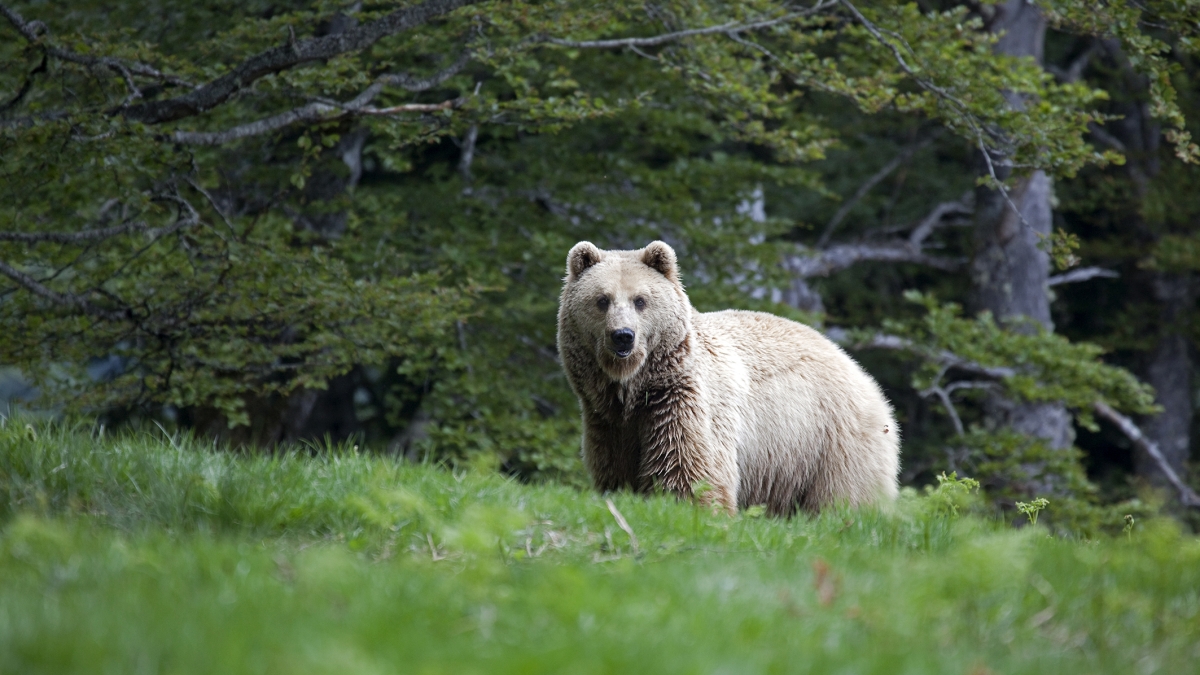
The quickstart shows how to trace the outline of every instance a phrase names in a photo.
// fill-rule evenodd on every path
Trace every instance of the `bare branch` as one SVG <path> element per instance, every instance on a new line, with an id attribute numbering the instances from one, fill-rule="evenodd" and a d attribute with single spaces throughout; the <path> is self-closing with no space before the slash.
<path id="1" fill-rule="evenodd" d="M 381 76 L 378 81 L 387 85 L 397 86 L 412 92 L 419 92 L 431 89 L 441 84 L 461 71 L 472 60 L 472 52 L 464 51 L 450 66 L 429 76 L 421 78 L 405 73 L 392 74 Z"/>
<path id="2" fill-rule="evenodd" d="M 959 437 L 965 434 L 964 426 L 947 390 L 940 386 L 934 386 L 918 393 L 923 397 L 927 397 L 932 394 L 937 396 L 950 417 L 956 433 Z"/>
<path id="3" fill-rule="evenodd" d="M 464 182 L 469 185 L 472 181 L 471 167 L 473 162 L 478 134 L 478 125 L 472 124 L 469 128 L 467 133 L 462 143 L 462 150 L 458 169 Z"/>
<path id="4" fill-rule="evenodd" d="M 1016 374 L 1012 368 L 990 367 L 966 360 L 948 351 L 930 352 L 902 337 L 884 334 L 874 334 L 864 338 L 855 339 L 844 329 L 833 328 L 825 331 L 826 336 L 837 343 L 849 348 L 879 348 L 922 353 L 942 364 L 944 373 L 947 368 L 954 368 L 997 380 L 1001 380 Z M 1156 444 L 1143 433 L 1132 420 L 1102 401 L 1096 401 L 1092 406 L 1096 413 L 1113 424 L 1152 459 L 1179 494 L 1181 503 L 1190 507 L 1200 507 L 1200 497 L 1179 477 Z M 937 394 L 941 399 L 954 419 L 955 413 L 949 399 L 949 388 L 936 387 L 941 392 L 930 389 L 923 393 Z M 954 388 L 973 387 L 987 387 L 988 383 L 975 383 L 959 386 L 955 383 L 949 386 Z M 961 432 L 961 420 L 954 425 Z"/>
<path id="5" fill-rule="evenodd" d="M 1089 280 L 1095 278 L 1117 278 L 1121 275 L 1114 271 L 1098 267 L 1088 267 L 1076 269 L 1059 275 L 1050 276 L 1047 281 L 1047 286 L 1051 287 L 1063 284 L 1075 283 Z"/>
<path id="6" fill-rule="evenodd" d="M 48 31 L 45 24 L 39 21 L 34 21 L 26 22 L 18 12 L 4 5 L 0 5 L 0 14 L 3 14 L 8 20 L 29 42 L 34 43 L 38 42 L 40 38 L 39 29 L 44 33 Z"/>
<path id="7" fill-rule="evenodd" d="M 943 220 L 949 217 L 967 217 L 973 214 L 974 210 L 970 203 L 973 197 L 973 192 L 968 192 L 957 201 L 944 202 L 938 205 L 926 215 L 910 233 L 908 241 L 910 246 L 919 248 L 935 229 L 943 224 Z"/>
<path id="8" fill-rule="evenodd" d="M 277 115 L 217 132 L 176 131 L 171 134 L 172 141 L 193 145 L 219 145 L 245 138 L 269 133 L 296 123 L 327 121 L 351 115 L 371 115 L 378 116 L 398 114 L 408 112 L 435 112 L 460 106 L 467 99 L 457 98 L 434 104 L 411 103 L 383 108 L 374 108 L 366 106 L 382 88 L 382 83 L 376 83 L 353 100 L 344 104 L 323 102 L 314 102 Z"/>
<path id="9" fill-rule="evenodd" d="M 1101 50 L 1101 45 L 1096 40 L 1090 40 L 1087 48 L 1081 54 L 1071 61 L 1065 69 L 1052 65 L 1047 65 L 1046 70 L 1055 76 L 1060 82 L 1071 83 L 1078 82 L 1091 59 Z"/>
<path id="10" fill-rule="evenodd" d="M 1149 439 L 1132 420 L 1118 412 L 1102 401 L 1098 401 L 1092 405 L 1095 412 L 1118 427 L 1120 431 L 1149 456 L 1179 494 L 1180 501 L 1184 506 L 1200 508 L 1200 497 L 1182 479 L 1174 470 L 1155 442 Z"/>
<path id="11" fill-rule="evenodd" d="M 889 49 L 900 67 L 908 75 L 923 89 L 934 94 L 955 108 L 964 121 L 969 125 L 984 159 L 989 175 L 994 184 L 1023 226 L 1030 227 L 1024 215 L 1012 200 L 1007 188 L 997 174 L 996 168 L 984 138 L 985 134 L 997 138 L 998 134 L 981 126 L 965 102 L 952 94 L 946 89 L 937 85 L 923 77 L 908 63 L 899 47 L 892 41 L 885 38 L 880 29 L 863 15 L 849 0 L 839 0 L 877 41 Z M 912 54 L 912 48 L 896 35 L 892 34 L 893 39 L 905 45 Z"/>
<path id="12" fill-rule="evenodd" d="M 108 67 L 122 76 L 127 86 L 140 97 L 141 95 L 133 81 L 132 74 L 152 78 L 188 88 L 195 88 L 194 84 L 182 78 L 164 73 L 148 64 L 133 62 L 126 62 L 116 58 L 85 55 L 55 47 L 48 47 L 46 51 L 50 55 L 60 59 L 84 65 Z"/>
<path id="13" fill-rule="evenodd" d="M 1014 376 L 1017 371 L 1007 367 L 986 366 L 959 356 L 946 350 L 933 350 L 914 343 L 909 339 L 894 335 L 877 333 L 866 336 L 854 336 L 844 329 L 838 328 L 830 328 L 825 331 L 825 335 L 834 342 L 851 349 L 885 349 L 918 353 L 946 367 L 952 368 L 968 373 L 999 380 Z"/>
<path id="14" fill-rule="evenodd" d="M 627 534 L 630 539 L 632 550 L 636 555 L 639 550 L 639 543 L 632 529 L 626 520 L 617 508 L 611 499 L 606 499 L 605 501 L 609 511 L 613 516 L 620 528 Z"/>
<path id="15" fill-rule="evenodd" d="M 794 275 L 801 278 L 808 278 L 829 275 L 863 261 L 904 262 L 920 264 L 948 271 L 955 271 L 962 267 L 964 261 L 959 259 L 927 255 L 918 248 L 903 242 L 892 244 L 854 244 L 836 245 L 810 255 L 798 255 L 785 257 L 784 266 Z"/>
<path id="16" fill-rule="evenodd" d="M 847 199 L 830 220 L 816 243 L 816 248 L 824 248 L 833 232 L 849 213 L 866 195 L 874 187 L 918 152 L 929 145 L 941 134 L 939 130 L 918 142 L 910 145 L 904 149 L 859 187 L 853 195 Z"/>
<path id="17" fill-rule="evenodd" d="M 123 234 L 144 230 L 148 227 L 146 223 L 137 221 L 105 228 L 90 229 L 77 232 L 0 232 L 0 241 L 12 241 L 30 243 L 46 242 L 67 243 L 78 243 L 108 238 Z"/>
<path id="18" fill-rule="evenodd" d="M 466 97 L 461 97 L 434 104 L 423 104 L 415 103 L 398 105 L 385 108 L 362 108 L 351 112 L 363 115 L 374 115 L 379 116 L 396 114 L 406 112 L 434 112 L 446 110 L 458 107 L 467 101 Z"/>
<path id="19" fill-rule="evenodd" d="M 35 76 L 47 72 L 48 59 L 45 53 L 43 53 L 40 63 L 26 75 L 25 79 L 18 91 L 11 99 L 0 105 L 0 114 L 18 105 L 28 94 L 32 90 Z"/>
<path id="20" fill-rule="evenodd" d="M 922 353 L 942 364 L 944 373 L 951 367 L 997 380 L 1001 380 L 1016 374 L 1012 368 L 989 367 L 963 359 L 948 351 L 930 352 L 902 337 L 884 334 L 874 334 L 864 338 L 855 339 L 844 329 L 833 328 L 825 331 L 827 337 L 837 343 L 850 348 L 879 348 Z M 1174 470 L 1155 442 L 1149 439 L 1131 419 L 1115 410 L 1103 401 L 1096 401 L 1092 405 L 1094 411 L 1100 416 L 1116 425 L 1120 431 L 1151 458 L 1174 488 L 1178 491 L 1181 503 L 1187 506 L 1200 508 L 1200 497 L 1182 479 Z M 949 395 L 953 389 L 970 387 L 975 388 L 988 387 L 990 383 L 973 382 L 968 384 L 954 383 L 945 388 L 936 385 L 924 391 L 922 395 L 937 394 L 951 415 L 956 429 L 961 433 L 962 426 L 949 399 Z"/>
<path id="21" fill-rule="evenodd" d="M 175 98 L 146 102 L 124 108 L 118 111 L 127 118 L 149 124 L 157 124 L 176 120 L 206 112 L 228 100 L 233 94 L 265 76 L 280 72 L 306 62 L 328 58 L 366 48 L 383 38 L 415 28 L 480 0 L 427 0 L 420 4 L 399 9 L 375 21 L 339 33 L 294 42 L 264 51 L 244 61 L 228 73 L 202 85 L 190 92 Z"/>
<path id="22" fill-rule="evenodd" d="M 1121 153 L 1127 152 L 1126 146 L 1120 139 L 1106 131 L 1103 127 L 1093 121 L 1088 124 L 1088 131 L 1096 139 Z"/>
<path id="23" fill-rule="evenodd" d="M 48 45 L 43 45 L 45 53 L 60 59 L 83 65 L 107 67 L 121 76 L 130 92 L 130 97 L 126 102 L 141 97 L 141 92 L 132 79 L 134 74 L 155 79 L 190 88 L 195 86 L 185 80 L 162 72 L 150 65 L 138 62 L 131 62 L 111 57 L 87 55 Z M 26 21 L 15 11 L 0 4 L 0 11 L 30 43 L 40 43 L 43 37 L 50 32 L 42 21 Z"/>
<path id="24" fill-rule="evenodd" d="M 741 24 L 730 22 L 715 26 L 683 30 L 650 37 L 640 37 L 600 40 L 578 41 L 544 36 L 539 41 L 565 47 L 602 49 L 647 47 L 660 45 L 691 37 L 716 34 L 731 35 L 758 30 L 785 23 L 818 13 L 837 4 L 837 0 L 822 0 L 812 7 L 771 19 Z"/>
<path id="25" fill-rule="evenodd" d="M 114 312 L 95 305 L 79 295 L 59 293 L 47 287 L 30 276 L 0 260 L 0 274 L 4 275 L 21 287 L 38 296 L 55 304 L 79 309 L 87 314 L 111 321 L 120 321 L 127 318 L 127 312 Z"/>
<path id="26" fill-rule="evenodd" d="M 189 177 L 184 180 L 194 189 L 202 194 L 216 213 L 220 216 L 227 228 L 232 234 L 236 234 L 236 230 L 229 218 L 220 207 L 212 194 L 196 181 Z M 192 208 L 189 203 L 187 208 Z"/>

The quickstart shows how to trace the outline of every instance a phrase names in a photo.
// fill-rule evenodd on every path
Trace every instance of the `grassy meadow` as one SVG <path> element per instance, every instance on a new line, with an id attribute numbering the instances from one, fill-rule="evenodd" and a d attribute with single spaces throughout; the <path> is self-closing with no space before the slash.
<path id="1" fill-rule="evenodd" d="M 667 497 L 612 496 L 613 510 L 600 495 L 565 486 L 524 485 L 495 474 L 407 464 L 345 448 L 272 456 L 243 456 L 162 432 L 106 436 L 91 427 L 7 420 L 0 432 L 0 673 L 854 673 L 858 674 L 1195 673 L 1200 659 L 1200 542 L 1168 521 L 1138 522 L 1127 535 L 1088 541 L 1054 538 L 1041 526 L 1019 528 L 956 513 L 963 491 L 951 484 L 931 496 L 908 493 L 894 511 L 835 511 L 787 520 L 713 514 Z"/>

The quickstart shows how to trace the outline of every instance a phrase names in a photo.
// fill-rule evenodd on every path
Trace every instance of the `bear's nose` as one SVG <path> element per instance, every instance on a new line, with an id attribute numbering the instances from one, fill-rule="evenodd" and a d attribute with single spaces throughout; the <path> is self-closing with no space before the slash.
<path id="1" fill-rule="evenodd" d="M 630 329 L 626 328 L 622 328 L 615 331 L 611 334 L 611 338 L 615 347 L 620 351 L 629 351 L 632 347 L 634 342 L 635 336 L 634 332 Z"/>

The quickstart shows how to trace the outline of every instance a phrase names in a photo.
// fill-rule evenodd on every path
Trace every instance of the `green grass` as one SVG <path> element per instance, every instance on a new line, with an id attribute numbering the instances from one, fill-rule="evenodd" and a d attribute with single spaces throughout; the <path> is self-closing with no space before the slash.
<path id="1" fill-rule="evenodd" d="M 1020 529 L 948 513 L 948 499 L 906 496 L 895 512 L 841 511 L 791 521 L 714 515 L 672 499 L 616 495 L 613 500 L 639 540 L 637 552 L 599 495 L 561 486 L 527 486 L 487 473 L 456 473 L 336 449 L 313 456 L 245 457 L 157 434 L 99 438 L 87 427 L 38 426 L 10 420 L 0 432 L 0 673 L 961 673 L 1193 673 L 1200 658 L 1200 544 L 1167 521 L 1138 524 L 1130 536 L 1086 542 L 1051 538 L 1043 528 Z"/>

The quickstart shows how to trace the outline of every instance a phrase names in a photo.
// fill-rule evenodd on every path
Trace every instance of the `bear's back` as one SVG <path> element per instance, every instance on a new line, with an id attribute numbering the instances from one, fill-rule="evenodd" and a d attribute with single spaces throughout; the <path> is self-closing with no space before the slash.
<path id="1" fill-rule="evenodd" d="M 698 313 L 693 316 L 693 326 L 699 336 L 733 346 L 738 351 L 738 356 L 754 379 L 765 378 L 811 366 L 814 360 L 838 362 L 848 357 L 834 344 L 817 331 L 803 324 L 763 312 L 739 310 L 724 310 L 719 312 Z"/>
<path id="2" fill-rule="evenodd" d="M 890 408 L 877 384 L 849 355 L 816 330 L 793 321 L 762 312 L 727 310 L 693 315 L 693 327 L 702 351 L 703 370 L 715 396 L 711 402 L 716 420 L 730 420 L 725 428 L 735 437 L 742 474 L 740 500 L 743 504 L 766 503 L 774 512 L 785 512 L 796 494 L 829 487 L 810 483 L 823 461 L 864 467 L 874 476 L 862 494 L 845 495 L 854 498 L 867 497 L 866 490 L 894 491 L 899 434 Z M 820 500 L 825 494 L 808 496 Z"/>

